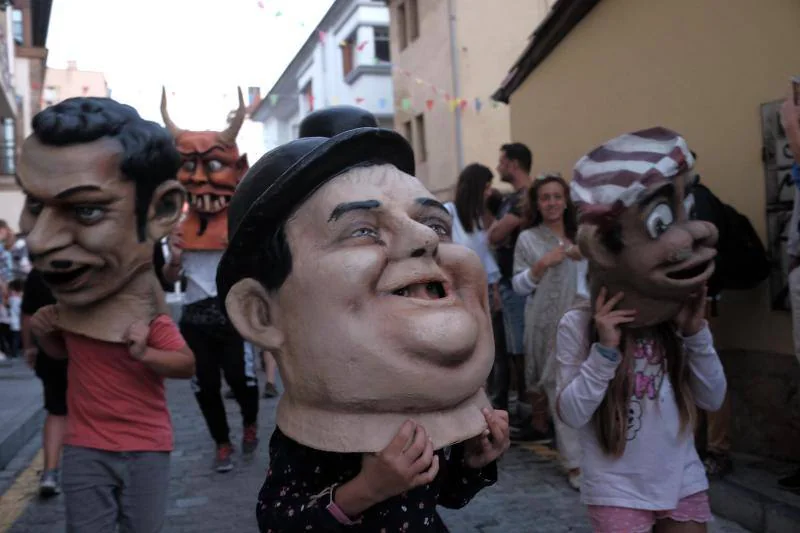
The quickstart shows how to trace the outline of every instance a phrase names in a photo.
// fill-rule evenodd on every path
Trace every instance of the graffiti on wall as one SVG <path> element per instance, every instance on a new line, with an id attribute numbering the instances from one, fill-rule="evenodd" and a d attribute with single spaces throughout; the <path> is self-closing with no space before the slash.
<path id="1" fill-rule="evenodd" d="M 791 176 L 792 156 L 785 133 L 780 122 L 779 110 L 783 100 L 762 104 L 761 111 L 763 146 L 762 158 L 764 167 L 766 195 L 767 237 L 767 249 L 773 265 L 769 280 L 772 309 L 777 310 L 789 310 L 788 278 L 788 260 L 787 247 L 790 221 L 796 189 Z"/>

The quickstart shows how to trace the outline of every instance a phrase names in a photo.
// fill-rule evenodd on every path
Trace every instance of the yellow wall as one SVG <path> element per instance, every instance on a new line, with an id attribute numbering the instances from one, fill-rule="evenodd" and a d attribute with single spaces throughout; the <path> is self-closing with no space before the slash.
<path id="1" fill-rule="evenodd" d="M 404 134 L 403 124 L 419 113 L 424 114 L 427 151 L 427 161 L 421 161 L 418 146 L 414 146 L 417 157 L 417 175 L 433 193 L 437 193 L 449 188 L 455 180 L 457 172 L 455 141 L 455 119 L 441 96 L 435 95 L 429 86 L 417 84 L 416 77 L 452 93 L 452 68 L 447 0 L 418 0 L 419 16 L 419 37 L 403 50 L 399 50 L 397 7 L 403 1 L 393 0 L 389 3 L 391 12 L 390 34 L 392 62 L 400 68 L 413 74 L 409 77 L 396 69 L 393 73 L 395 108 L 395 130 Z M 409 112 L 402 109 L 403 98 L 411 98 L 412 108 Z M 426 99 L 434 99 L 435 103 L 431 111 L 426 108 Z"/>
<path id="2" fill-rule="evenodd" d="M 483 0 L 458 0 L 456 10 L 459 51 L 460 96 L 470 99 L 470 106 L 463 114 L 462 124 L 464 159 L 464 165 L 479 162 L 494 169 L 497 163 L 500 145 L 515 140 L 511 138 L 509 107 L 503 104 L 493 107 L 489 98 L 507 73 L 510 64 L 500 58 L 517 58 L 525 48 L 534 29 L 545 16 L 554 0 L 503 0 L 499 2 L 487 2 Z M 484 104 L 479 113 L 474 110 L 474 97 L 480 97 Z"/>
<path id="3" fill-rule="evenodd" d="M 787 95 L 789 76 L 800 74 L 800 50 L 797 27 L 800 16 L 800 3 L 795 0 L 672 0 L 666 3 L 635 0 L 602 0 L 511 97 L 511 137 L 529 144 L 535 153 L 535 170 L 554 169 L 570 175 L 575 161 L 592 147 L 621 133 L 654 125 L 668 126 L 683 134 L 699 157 L 698 171 L 716 194 L 748 216 L 762 238 L 766 240 L 765 190 L 761 153 L 760 105 Z M 719 308 L 722 316 L 714 328 L 719 346 L 792 354 L 789 313 L 769 311 L 767 284 L 759 289 L 743 293 L 727 292 Z"/>

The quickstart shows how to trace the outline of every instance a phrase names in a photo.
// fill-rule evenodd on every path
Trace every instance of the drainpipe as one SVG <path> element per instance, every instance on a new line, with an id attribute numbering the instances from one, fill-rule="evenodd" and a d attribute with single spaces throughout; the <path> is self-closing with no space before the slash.
<path id="1" fill-rule="evenodd" d="M 447 0 L 449 24 L 449 31 L 451 55 L 453 86 L 453 97 L 460 97 L 459 53 L 456 36 L 457 25 L 453 7 L 454 0 Z M 464 165 L 463 143 L 462 134 L 462 111 L 460 105 L 455 108 L 455 139 L 457 159 L 457 172 L 460 172 Z"/>

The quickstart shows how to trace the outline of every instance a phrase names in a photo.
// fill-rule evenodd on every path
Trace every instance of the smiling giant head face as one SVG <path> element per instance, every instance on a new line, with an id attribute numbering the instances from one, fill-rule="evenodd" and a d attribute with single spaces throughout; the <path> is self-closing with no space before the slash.
<path id="1" fill-rule="evenodd" d="M 178 220 L 185 195 L 174 177 L 179 161 L 171 137 L 157 124 L 142 120 L 133 108 L 106 98 L 74 98 L 38 113 L 33 122 L 34 133 L 23 144 L 19 166 L 19 183 L 26 197 L 19 228 L 25 233 L 31 259 L 60 304 L 77 308 L 90 307 L 125 289 L 134 277 L 151 267 L 154 241 L 166 235 Z M 127 309 L 128 315 L 137 314 L 131 309 Z"/>
<path id="2" fill-rule="evenodd" d="M 231 201 L 232 221 L 243 215 L 220 265 L 218 284 L 232 322 L 244 338 L 275 352 L 286 390 L 278 405 L 278 427 L 292 439 L 317 449 L 340 452 L 378 452 L 388 444 L 404 420 L 410 417 L 424 426 L 437 448 L 470 438 L 486 428 L 480 409 L 490 405 L 482 389 L 493 362 L 493 347 L 486 274 L 476 253 L 451 241 L 452 218 L 442 204 L 409 172 L 413 172 L 413 155 L 404 139 L 392 131 L 361 127 L 326 140 L 318 138 L 300 139 L 267 154 L 252 168 Z M 292 211 L 278 212 L 288 204 Z"/>
<path id="3" fill-rule="evenodd" d="M 578 239 L 581 250 L 589 260 L 593 296 L 604 286 L 612 293 L 623 291 L 625 296 L 619 307 L 639 311 L 634 326 L 650 326 L 673 318 L 691 295 L 701 289 L 713 273 L 717 230 L 711 223 L 695 220 L 694 201 L 691 190 L 696 178 L 692 172 L 693 158 L 683 138 L 671 131 L 663 128 L 654 128 L 617 137 L 591 152 L 577 163 L 571 188 L 573 198 L 581 214 Z"/>

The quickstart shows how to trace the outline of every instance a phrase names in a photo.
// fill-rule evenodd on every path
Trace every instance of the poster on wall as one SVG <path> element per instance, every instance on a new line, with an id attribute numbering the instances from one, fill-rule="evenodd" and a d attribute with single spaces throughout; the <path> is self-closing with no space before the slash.
<path id="1" fill-rule="evenodd" d="M 791 177 L 791 169 L 793 159 L 780 119 L 779 112 L 783 99 L 762 104 L 761 110 L 763 145 L 763 161 L 766 197 L 767 239 L 766 246 L 773 265 L 769 280 L 772 309 L 789 311 L 788 276 L 788 259 L 787 248 L 789 228 L 796 188 Z"/>

